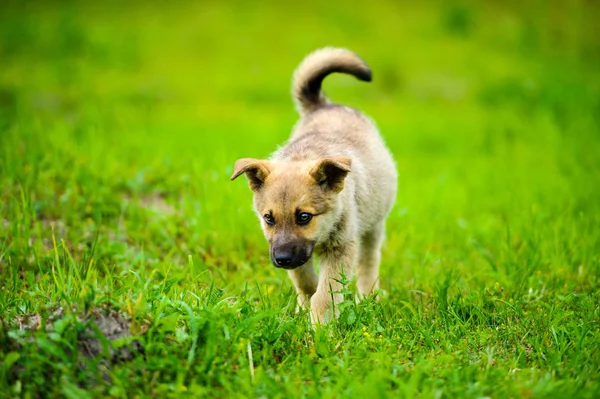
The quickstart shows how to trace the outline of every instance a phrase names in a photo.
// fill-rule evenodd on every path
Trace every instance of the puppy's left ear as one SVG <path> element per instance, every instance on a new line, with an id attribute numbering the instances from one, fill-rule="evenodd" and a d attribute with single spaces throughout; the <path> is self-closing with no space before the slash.
<path id="1" fill-rule="evenodd" d="M 250 187 L 254 192 L 261 188 L 270 172 L 270 162 L 268 161 L 249 158 L 244 158 L 236 161 L 234 168 L 234 172 L 230 179 L 230 180 L 234 180 L 243 173 L 246 173 Z"/>
<path id="2" fill-rule="evenodd" d="M 343 190 L 344 184 L 344 179 L 351 170 L 351 159 L 346 157 L 334 157 L 332 158 L 326 158 L 319 160 L 309 173 L 315 180 L 319 184 L 337 193 Z"/>

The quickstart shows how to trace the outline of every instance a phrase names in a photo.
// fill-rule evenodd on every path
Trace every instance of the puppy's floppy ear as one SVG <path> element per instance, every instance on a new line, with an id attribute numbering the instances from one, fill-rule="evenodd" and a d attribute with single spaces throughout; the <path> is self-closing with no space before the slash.
<path id="1" fill-rule="evenodd" d="M 332 158 L 326 158 L 319 160 L 309 173 L 315 180 L 319 184 L 335 192 L 341 192 L 344 186 L 344 179 L 351 169 L 351 159 L 346 157 L 334 157 Z"/>
<path id="2" fill-rule="evenodd" d="M 270 171 L 270 162 L 268 161 L 249 158 L 243 158 L 238 160 L 237 160 L 234 166 L 234 172 L 230 179 L 230 180 L 234 180 L 244 172 L 247 176 L 250 188 L 254 191 L 256 191 L 261 188 Z"/>

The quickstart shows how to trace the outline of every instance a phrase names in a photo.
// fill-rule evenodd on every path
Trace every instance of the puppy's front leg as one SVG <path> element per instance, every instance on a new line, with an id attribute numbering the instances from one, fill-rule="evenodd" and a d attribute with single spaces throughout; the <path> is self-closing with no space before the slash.
<path id="1" fill-rule="evenodd" d="M 310 299 L 316 291 L 318 282 L 318 278 L 315 272 L 312 258 L 301 266 L 295 269 L 288 271 L 288 275 L 292 281 L 295 287 L 297 294 L 299 307 L 306 308 Z"/>
<path id="2" fill-rule="evenodd" d="M 321 267 L 317 289 L 315 293 L 311 298 L 311 319 L 314 324 L 320 323 L 324 324 L 326 321 L 338 316 L 334 312 L 334 307 L 337 314 L 337 306 L 343 299 L 343 295 L 338 292 L 343 288 L 340 281 L 343 273 L 346 277 L 350 277 L 356 254 L 354 242 L 341 246 L 337 249 L 324 252 L 320 257 L 320 263 Z"/>

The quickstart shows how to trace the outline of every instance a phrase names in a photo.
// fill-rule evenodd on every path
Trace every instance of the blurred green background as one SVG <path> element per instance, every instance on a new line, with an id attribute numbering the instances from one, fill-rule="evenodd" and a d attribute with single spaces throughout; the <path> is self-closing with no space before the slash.
<path id="1" fill-rule="evenodd" d="M 507 228 L 534 229 L 539 218 L 582 218 L 577 237 L 598 222 L 600 44 L 596 2 L 381 2 L 365 3 L 195 2 L 3 2 L 0 27 L 0 82 L 3 213 L 9 216 L 26 197 L 40 220 L 61 220 L 68 226 L 78 226 L 88 218 L 110 225 L 133 223 L 126 235 L 131 242 L 145 242 L 147 255 L 211 253 L 223 263 L 242 263 L 255 255 L 266 265 L 266 247 L 250 209 L 250 193 L 242 182 L 228 183 L 233 162 L 240 157 L 265 157 L 286 140 L 296 118 L 289 94 L 291 74 L 304 55 L 325 45 L 348 47 L 362 56 L 373 68 L 374 82 L 368 85 L 344 76 L 330 76 L 324 88 L 332 100 L 358 107 L 376 120 L 396 159 L 400 175 L 400 194 L 390 222 L 388 268 L 409 264 L 405 277 L 417 272 L 414 261 L 425 265 L 444 246 L 452 258 L 469 256 L 456 247 L 459 241 L 471 253 L 467 238 L 495 242 L 506 239 Z M 180 210 L 171 216 L 175 223 L 122 217 L 132 199 L 143 202 L 164 201 Z M 16 243 L 12 248 L 17 257 L 27 252 Z M 557 232 L 557 240 L 568 239 Z"/>
<path id="2" fill-rule="evenodd" d="M 290 290 L 286 275 L 270 266 L 267 246 L 251 208 L 251 194 L 244 181 L 228 182 L 236 158 L 266 157 L 286 140 L 297 117 L 289 94 L 292 72 L 305 55 L 322 46 L 348 47 L 370 63 L 375 81 L 368 85 L 347 76 L 329 76 L 323 88 L 333 101 L 357 107 L 376 121 L 396 160 L 400 177 L 398 201 L 390 216 L 382 266 L 382 287 L 390 292 L 390 304 L 424 305 L 410 293 L 418 291 L 432 296 L 441 283 L 453 280 L 450 292 L 485 294 L 484 288 L 503 286 L 497 294 L 508 301 L 539 295 L 596 294 L 599 286 L 600 254 L 600 3 L 593 1 L 488 1 L 374 2 L 162 1 L 128 2 L 2 1 L 0 12 L 0 271 L 14 289 L 3 291 L 0 308 L 7 318 L 40 310 L 48 303 L 81 299 L 90 292 L 74 286 L 59 292 L 49 273 L 56 261 L 52 235 L 88 274 L 119 277 L 119 282 L 94 285 L 95 301 L 123 307 L 138 292 L 127 284 L 130 271 L 149 279 L 156 271 L 175 278 L 180 291 L 198 293 L 212 283 L 234 296 L 248 284 L 266 286 L 271 293 Z M 567 362 L 563 374 L 574 378 L 585 369 Z M 187 273 L 190 258 L 201 274 Z M 91 250 L 95 264 L 84 263 Z"/>

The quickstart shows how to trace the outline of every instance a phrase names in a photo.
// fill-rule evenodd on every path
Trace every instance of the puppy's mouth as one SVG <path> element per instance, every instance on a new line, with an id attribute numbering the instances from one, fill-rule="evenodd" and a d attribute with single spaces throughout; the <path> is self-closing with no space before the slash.
<path id="1" fill-rule="evenodd" d="M 292 270 L 302 266 L 308 262 L 312 255 L 313 247 L 305 248 L 288 250 L 271 247 L 270 252 L 271 261 L 275 267 L 287 270 Z"/>

